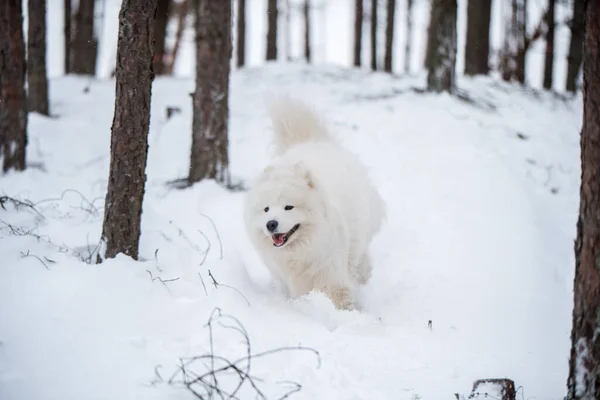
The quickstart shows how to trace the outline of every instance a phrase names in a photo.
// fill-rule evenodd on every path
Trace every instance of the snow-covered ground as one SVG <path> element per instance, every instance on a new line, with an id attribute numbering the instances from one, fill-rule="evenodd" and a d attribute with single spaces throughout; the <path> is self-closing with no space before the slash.
<path id="1" fill-rule="evenodd" d="M 403 79 L 333 66 L 273 65 L 233 72 L 231 88 L 231 165 L 234 178 L 248 185 L 268 161 L 271 129 L 260 97 L 268 91 L 284 91 L 307 100 L 324 113 L 342 142 L 366 163 L 388 206 L 388 220 L 372 247 L 374 277 L 359 295 L 364 311 L 337 312 L 325 297 L 316 293 L 290 303 L 271 290 L 268 273 L 246 239 L 241 216 L 244 192 L 229 192 L 208 181 L 184 190 L 172 189 L 166 182 L 186 175 L 191 137 L 191 79 L 158 78 L 154 85 L 140 262 L 121 256 L 98 265 L 81 262 L 92 253 L 100 237 L 109 161 L 109 136 L 114 104 L 114 81 L 93 81 L 72 77 L 51 80 L 53 119 L 30 114 L 29 165 L 38 167 L 0 177 L 0 194 L 32 202 L 36 211 L 6 203 L 0 216 L 0 400 L 64 399 L 191 399 L 190 392 L 157 381 L 156 372 L 166 380 L 178 367 L 181 358 L 212 353 L 235 361 L 247 352 L 240 334 L 213 323 L 212 345 L 207 322 L 216 307 L 241 321 L 249 336 L 253 354 L 284 346 L 307 346 L 319 352 L 321 363 L 311 351 L 294 350 L 272 354 L 252 360 L 251 374 L 268 398 L 280 398 L 297 383 L 303 386 L 291 399 L 451 399 L 457 393 L 467 396 L 476 378 L 512 377 L 525 398 L 561 400 L 566 386 L 574 262 L 572 249 L 578 201 L 579 165 L 578 133 L 581 125 L 581 98 L 568 100 L 488 79 L 460 79 L 459 86 L 476 102 L 472 104 L 451 97 L 416 93 L 413 88 L 423 85 L 424 76 Z M 236 386 L 233 374 L 219 377 L 219 386 L 230 392 Z M 239 398 L 256 398 L 246 383 Z M 167 121 L 166 107 L 182 109 Z M 198 363 L 193 368 L 199 374 L 211 366 Z M 209 272 L 220 285 L 214 287 Z"/>

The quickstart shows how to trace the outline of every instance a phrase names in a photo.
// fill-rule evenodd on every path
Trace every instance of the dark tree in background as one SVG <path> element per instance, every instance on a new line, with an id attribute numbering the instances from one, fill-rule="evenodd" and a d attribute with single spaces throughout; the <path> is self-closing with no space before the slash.
<path id="1" fill-rule="evenodd" d="M 46 62 L 46 0 L 28 0 L 28 24 L 27 47 L 27 71 L 28 93 L 28 109 L 45 115 L 49 115 L 48 84 Z"/>
<path id="2" fill-rule="evenodd" d="M 395 0 L 388 0 L 387 4 L 386 27 L 385 45 L 384 66 L 384 71 L 391 73 L 392 72 L 393 52 L 394 26 L 394 21 L 396 4 Z"/>
<path id="3" fill-rule="evenodd" d="M 428 66 L 427 87 L 428 91 L 439 92 L 445 91 L 451 93 L 455 90 L 455 72 L 457 45 L 457 0 L 433 0 L 431 8 L 431 13 L 427 48 L 428 52 L 427 56 Z"/>
<path id="4" fill-rule="evenodd" d="M 116 83 L 115 110 L 111 133 L 110 170 L 105 206 L 102 239 L 105 245 L 104 258 L 112 258 L 121 252 L 137 260 L 138 254 L 142 208 L 146 178 L 145 174 L 148 146 L 148 137 L 151 101 L 151 90 L 153 78 L 153 59 L 156 0 L 123 0 L 119 16 L 119 25 L 116 70 Z M 98 254 L 98 262 L 102 262 L 102 254 Z"/>
<path id="5" fill-rule="evenodd" d="M 370 45 L 371 43 L 371 70 L 377 70 L 377 42 L 378 20 L 378 0 L 371 0 L 371 24 L 370 28 L 371 40 Z"/>
<path id="6" fill-rule="evenodd" d="M 555 36 L 555 6 L 556 0 L 548 0 L 548 9 L 546 19 L 547 30 L 546 35 L 546 40 L 545 59 L 544 70 L 543 87 L 548 90 L 552 89 L 553 83 L 554 48 Z"/>
<path id="7" fill-rule="evenodd" d="M 596 0 L 587 0 L 586 29 L 584 42 L 583 79 L 583 125 L 581 133 L 581 179 L 579 217 L 577 224 L 577 238 L 575 244 L 575 266 L 573 322 L 571 336 L 571 349 L 567 400 L 574 400 L 600 399 L 600 321 L 600 212 L 600 137 L 600 3 Z"/>
<path id="8" fill-rule="evenodd" d="M 64 14 L 63 12 L 64 23 L 64 73 L 68 75 L 71 71 L 71 49 L 72 45 L 71 41 L 72 33 L 72 29 L 71 25 L 72 19 L 72 15 L 71 0 L 64 0 Z"/>
<path id="9" fill-rule="evenodd" d="M 363 27 L 363 0 L 355 0 L 354 32 L 354 38 L 353 61 L 353 65 L 358 67 L 361 66 L 362 45 Z"/>
<path id="10" fill-rule="evenodd" d="M 577 89 L 577 79 L 581 69 L 583 54 L 583 44 L 585 21 L 584 11 L 585 5 L 583 0 L 573 0 L 573 16 L 570 25 L 571 36 L 569 49 L 567 74 L 566 81 L 566 90 L 570 92 L 575 93 Z"/>
<path id="11" fill-rule="evenodd" d="M 72 42 L 71 55 L 72 59 L 71 72 L 75 74 L 90 75 L 95 75 L 96 69 L 97 47 L 97 40 L 94 34 L 94 0 L 79 0 L 79 6 L 75 16 L 75 28 L 72 37 L 71 44 Z"/>
<path id="12" fill-rule="evenodd" d="M 267 39 L 266 60 L 277 60 L 277 46 L 278 14 L 277 0 L 268 0 L 268 24 Z"/>
<path id="13" fill-rule="evenodd" d="M 3 160 L 3 171 L 6 172 L 12 169 L 20 171 L 26 169 L 27 122 L 27 112 L 26 97 L 24 88 L 25 82 L 25 54 L 23 34 L 22 0 L 1 0 L 0 5 L 0 156 Z"/>
<path id="14" fill-rule="evenodd" d="M 166 39 L 167 29 L 170 13 L 170 8 L 171 0 L 158 0 L 157 4 L 154 33 L 155 31 L 154 54 L 154 73 L 157 75 L 162 75 L 166 73 L 165 57 L 166 49 L 165 45 Z"/>
<path id="15" fill-rule="evenodd" d="M 246 30 L 246 0 L 237 0 L 237 21 L 236 25 L 237 29 L 237 66 L 240 67 L 244 66 L 245 62 Z"/>
<path id="16" fill-rule="evenodd" d="M 310 31 L 310 0 L 304 0 L 304 5 L 303 9 L 304 19 L 305 24 L 304 27 L 304 55 L 307 62 L 311 62 L 311 54 Z"/>
<path id="17" fill-rule="evenodd" d="M 229 108 L 228 103 L 230 59 L 232 51 L 231 38 L 231 1 L 199 0 L 198 8 L 196 14 L 196 86 L 193 98 L 192 144 L 189 175 L 188 180 L 190 184 L 206 179 L 213 179 L 226 185 L 230 184 L 228 153 L 228 128 Z"/>
<path id="18" fill-rule="evenodd" d="M 489 72 L 490 28 L 492 0 L 469 0 L 467 10 L 467 27 L 465 57 L 465 75 L 473 76 L 478 75 L 485 75 Z"/>
<path id="19" fill-rule="evenodd" d="M 413 4 L 413 0 L 407 0 L 406 17 L 406 31 L 405 54 L 405 61 L 404 70 L 405 74 L 409 74 L 411 67 L 412 45 L 413 31 L 412 14 Z"/>

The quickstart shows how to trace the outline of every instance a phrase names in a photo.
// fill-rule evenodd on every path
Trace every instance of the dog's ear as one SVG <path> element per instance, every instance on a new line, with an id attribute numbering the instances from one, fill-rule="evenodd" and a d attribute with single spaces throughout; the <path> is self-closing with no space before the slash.
<path id="1" fill-rule="evenodd" d="M 315 181 L 312 175 L 308 169 L 302 161 L 298 161 L 294 166 L 297 175 L 301 177 L 305 180 L 308 187 L 312 189 L 316 188 L 315 187 Z"/>

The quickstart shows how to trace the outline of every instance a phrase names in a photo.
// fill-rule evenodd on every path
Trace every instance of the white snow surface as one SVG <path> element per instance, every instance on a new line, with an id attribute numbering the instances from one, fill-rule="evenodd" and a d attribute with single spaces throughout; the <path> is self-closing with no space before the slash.
<path id="1" fill-rule="evenodd" d="M 573 245 L 578 203 L 581 96 L 568 100 L 486 78 L 458 80 L 458 86 L 476 100 L 474 105 L 446 95 L 420 94 L 411 89 L 424 86 L 425 76 L 402 78 L 333 66 L 310 67 L 300 64 L 275 64 L 233 72 L 230 98 L 230 150 L 232 178 L 249 186 L 270 158 L 272 132 L 261 97 L 267 92 L 285 92 L 306 100 L 320 110 L 343 145 L 360 155 L 386 202 L 388 218 L 372 246 L 373 278 L 360 292 L 361 311 L 336 311 L 327 298 L 317 293 L 290 302 L 271 289 L 270 275 L 255 253 L 243 230 L 242 207 L 245 192 L 230 192 L 209 181 L 184 190 L 172 189 L 167 182 L 187 175 L 190 143 L 192 79 L 157 78 L 153 87 L 146 192 L 143 211 L 139 262 L 122 255 L 98 265 L 81 262 L 94 249 L 100 238 L 109 162 L 110 131 L 114 105 L 114 81 L 68 77 L 51 79 L 53 119 L 30 114 L 28 158 L 29 170 L 0 176 L 0 194 L 34 203 L 39 214 L 25 207 L 0 210 L 0 400 L 67 399 L 192 399 L 191 392 L 156 381 L 155 368 L 165 378 L 177 370 L 181 358 L 207 354 L 211 346 L 207 322 L 215 307 L 239 319 L 249 334 L 253 353 L 285 346 L 307 346 L 320 352 L 320 364 L 312 352 L 295 350 L 253 359 L 251 374 L 268 399 L 281 398 L 295 381 L 303 387 L 291 399 L 452 399 L 455 392 L 467 397 L 475 379 L 511 377 L 526 398 L 561 400 L 566 390 L 572 305 Z M 215 325 L 214 354 L 234 360 L 246 352 L 239 334 Z M 223 390 L 234 391 L 235 375 L 219 380 Z M 256 393 L 245 383 L 238 398 L 253 399 Z M 166 120 L 166 107 L 177 107 L 182 110 Z M 21 235 L 6 224 L 36 235 Z M 209 270 L 221 286 L 212 286 Z"/>

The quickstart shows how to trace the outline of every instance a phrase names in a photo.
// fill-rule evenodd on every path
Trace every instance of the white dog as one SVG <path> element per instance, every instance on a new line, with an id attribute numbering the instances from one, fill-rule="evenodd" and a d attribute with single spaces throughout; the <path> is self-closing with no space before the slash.
<path id="1" fill-rule="evenodd" d="M 266 265 L 292 298 L 301 296 L 315 290 L 325 293 L 339 309 L 355 309 L 354 294 L 358 284 L 365 284 L 370 278 L 372 269 L 367 251 L 370 242 L 379 229 L 384 217 L 384 205 L 380 196 L 370 181 L 366 170 L 355 155 L 347 151 L 331 136 L 323 122 L 309 107 L 295 100 L 284 98 L 270 104 L 269 109 L 275 132 L 275 147 L 277 158 L 263 172 L 247 195 L 245 207 L 245 222 L 250 238 Z"/>

